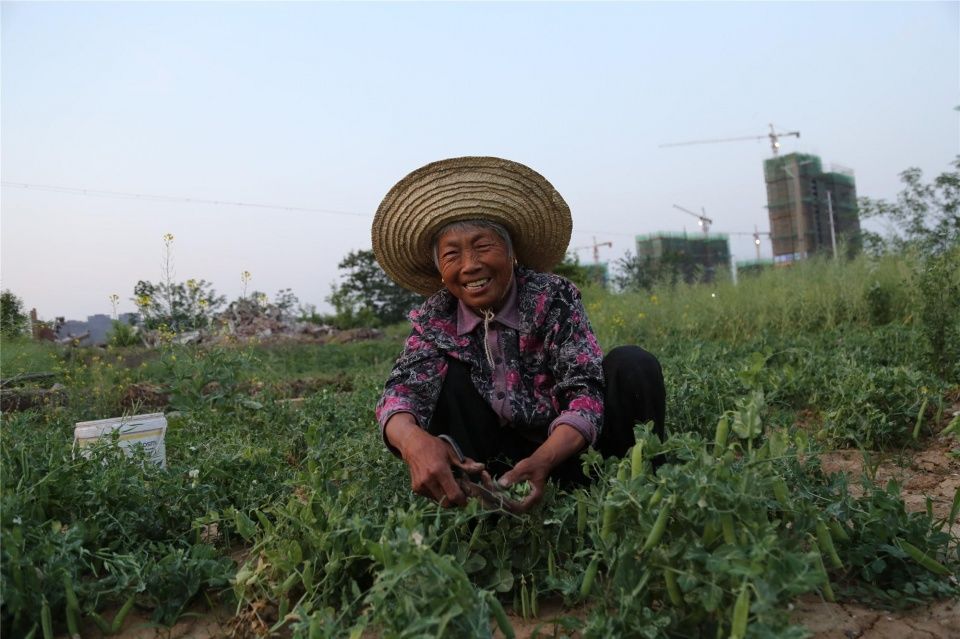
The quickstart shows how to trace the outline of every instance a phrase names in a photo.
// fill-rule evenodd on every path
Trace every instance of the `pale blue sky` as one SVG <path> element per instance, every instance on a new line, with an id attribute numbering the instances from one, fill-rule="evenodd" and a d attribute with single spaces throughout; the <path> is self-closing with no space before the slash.
<path id="1" fill-rule="evenodd" d="M 369 248 L 369 222 L 383 194 L 404 174 L 432 160 L 459 155 L 498 155 L 526 163 L 552 181 L 571 206 L 574 217 L 573 247 L 612 240 L 600 258 L 619 259 L 638 233 L 696 230 L 696 221 L 671 207 L 705 208 L 720 232 L 768 229 L 761 162 L 771 154 L 766 140 L 658 149 L 663 142 L 766 134 L 768 123 L 803 136 L 783 139 L 783 152 L 808 152 L 855 170 L 859 195 L 894 198 L 902 169 L 917 165 L 930 177 L 946 169 L 960 145 L 960 3 L 946 3 L 102 3 L 2 3 L 0 119 L 3 181 L 347 211 L 355 216 L 70 195 L 3 187 L 1 281 L 47 318 L 110 312 L 109 294 L 121 295 L 121 311 L 134 309 L 129 299 L 137 279 L 159 280 L 163 233 L 173 232 L 176 278 L 205 278 L 232 299 L 241 292 L 240 272 L 252 272 L 250 287 L 270 293 L 288 286 L 304 301 L 324 306 L 340 260 L 350 249 Z M 755 257 L 751 237 L 731 237 L 737 260 Z"/>

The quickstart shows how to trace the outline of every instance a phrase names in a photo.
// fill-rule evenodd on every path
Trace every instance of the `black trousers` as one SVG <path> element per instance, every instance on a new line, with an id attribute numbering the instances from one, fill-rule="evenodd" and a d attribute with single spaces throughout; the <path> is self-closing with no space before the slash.
<path id="1" fill-rule="evenodd" d="M 546 428 L 540 434 L 501 425 L 499 417 L 472 385 L 468 368 L 458 360 L 448 359 L 448 369 L 428 432 L 435 435 L 446 434 L 456 441 L 465 456 L 485 464 L 492 475 L 499 475 L 508 470 L 518 461 L 529 456 L 547 437 Z M 604 457 L 622 457 L 635 442 L 633 428 L 635 424 L 653 421 L 655 432 L 662 440 L 664 436 L 665 390 L 661 366 L 654 356 L 637 346 L 619 346 L 604 357 L 602 364 L 605 378 L 603 427 L 595 446 Z M 566 461 L 552 471 L 551 476 L 562 483 L 582 484 L 586 481 L 578 454 Z"/>

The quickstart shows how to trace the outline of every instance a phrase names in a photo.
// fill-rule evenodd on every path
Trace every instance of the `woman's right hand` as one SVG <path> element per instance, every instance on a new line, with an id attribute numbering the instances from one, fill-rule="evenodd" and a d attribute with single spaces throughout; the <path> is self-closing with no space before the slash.
<path id="1" fill-rule="evenodd" d="M 462 463 L 457 454 L 448 443 L 428 433 L 419 427 L 409 413 L 396 413 L 390 418 L 385 426 L 385 435 L 389 442 L 399 450 L 402 458 L 407 463 L 411 479 L 411 486 L 414 493 L 433 499 L 443 507 L 466 505 L 466 496 L 453 475 L 452 467 L 459 467 L 468 473 L 479 473 L 484 469 L 484 465 L 466 458 Z"/>

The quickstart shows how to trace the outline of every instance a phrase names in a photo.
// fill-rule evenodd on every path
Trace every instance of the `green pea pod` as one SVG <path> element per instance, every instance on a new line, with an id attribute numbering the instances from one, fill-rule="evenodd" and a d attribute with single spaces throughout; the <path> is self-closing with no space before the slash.
<path id="1" fill-rule="evenodd" d="M 844 542 L 849 542 L 850 538 L 844 526 L 839 521 L 831 519 L 828 525 L 832 536 L 834 539 Z"/>
<path id="2" fill-rule="evenodd" d="M 41 628 L 44 639 L 54 639 L 52 615 L 48 600 L 44 597 L 42 600 L 41 609 Z"/>
<path id="3" fill-rule="evenodd" d="M 714 453 L 716 457 L 720 457 L 725 449 L 730 427 L 729 420 L 726 414 L 719 419 L 717 424 L 715 436 L 715 448 Z"/>
<path id="4" fill-rule="evenodd" d="M 495 619 L 501 631 L 506 639 L 515 639 L 515 632 L 500 602 L 493 593 L 487 592 L 488 603 Z"/>
<path id="5" fill-rule="evenodd" d="M 816 531 L 817 539 L 819 543 L 821 551 L 825 553 L 830 560 L 833 567 L 839 569 L 843 569 L 843 564 L 834 546 L 832 538 L 826 525 L 822 520 L 818 520 L 816 526 Z"/>
<path id="6" fill-rule="evenodd" d="M 634 479 L 641 475 L 643 471 L 643 452 L 644 440 L 636 442 L 633 448 L 631 456 L 631 479 Z"/>
<path id="7" fill-rule="evenodd" d="M 522 618 L 525 620 L 530 618 L 529 594 L 525 577 L 521 576 L 521 586 L 520 595 Z"/>
<path id="8" fill-rule="evenodd" d="M 65 594 L 67 609 L 76 611 L 80 611 L 80 605 L 74 590 L 71 576 L 66 572 L 64 572 L 63 579 Z"/>
<path id="9" fill-rule="evenodd" d="M 784 510 L 790 509 L 790 502 L 789 495 L 786 483 L 784 479 L 778 476 L 775 479 L 773 483 L 773 492 L 778 502 Z"/>
<path id="10" fill-rule="evenodd" d="M 95 612 L 91 612 L 89 615 L 90 619 L 92 619 L 99 629 L 103 635 L 108 636 L 112 634 L 112 628 L 110 624 L 99 614 Z"/>
<path id="11" fill-rule="evenodd" d="M 555 563 L 553 551 L 552 546 L 548 545 L 548 576 L 551 578 L 555 578 Z"/>
<path id="12" fill-rule="evenodd" d="M 301 578 L 305 591 L 309 593 L 311 591 L 313 583 L 313 569 L 312 560 L 305 560 L 301 574 Z"/>
<path id="13" fill-rule="evenodd" d="M 702 543 L 704 547 L 710 547 L 719 533 L 715 520 L 711 518 L 705 524 L 702 536 Z"/>
<path id="14" fill-rule="evenodd" d="M 115 634 L 120 631 L 127 616 L 134 606 L 135 594 L 131 594 L 122 606 L 115 616 L 111 624 L 111 634 Z"/>
<path id="15" fill-rule="evenodd" d="M 437 553 L 441 555 L 445 554 L 454 529 L 452 527 L 448 527 L 444 532 L 441 538 L 441 542 Z"/>
<path id="16" fill-rule="evenodd" d="M 641 552 L 646 552 L 653 548 L 660 541 L 664 534 L 666 529 L 671 510 L 669 506 L 665 506 L 660 511 L 650 532 L 647 537 Z"/>
<path id="17" fill-rule="evenodd" d="M 582 597 L 589 597 L 591 590 L 599 569 L 600 560 L 600 556 L 595 556 L 589 565 L 584 575 L 583 581 L 581 585 L 580 593 Z"/>
<path id="18" fill-rule="evenodd" d="M 648 502 L 648 509 L 655 508 L 660 502 L 663 498 L 664 494 L 663 486 L 659 486 L 654 492 L 651 496 Z"/>
<path id="19" fill-rule="evenodd" d="M 537 589 L 535 575 L 531 575 L 530 598 L 530 608 L 532 616 L 535 618 L 539 618 L 539 610 L 538 591 Z"/>
<path id="20" fill-rule="evenodd" d="M 68 633 L 71 639 L 76 639 L 80 637 L 78 618 L 78 610 L 67 605 L 65 610 Z"/>
<path id="21" fill-rule="evenodd" d="M 672 605 L 679 608 L 683 603 L 683 599 L 678 584 L 675 572 L 672 569 L 668 568 L 664 570 L 664 579 L 668 596 Z"/>
<path id="22" fill-rule="evenodd" d="M 827 572 L 822 558 L 822 554 L 818 551 L 816 554 L 816 558 L 819 569 L 823 577 L 822 589 L 824 597 L 827 601 L 832 603 L 835 602 L 835 596 L 830 581 L 829 576 Z"/>
<path id="23" fill-rule="evenodd" d="M 750 606 L 750 589 L 746 581 L 744 582 L 738 595 L 734 608 L 731 630 L 730 639 L 742 639 L 746 636 L 746 632 L 748 623 Z"/>
<path id="24" fill-rule="evenodd" d="M 900 540 L 900 545 L 905 552 L 920 565 L 935 574 L 943 576 L 951 576 L 950 570 L 932 558 L 915 546 L 905 541 Z"/>
<path id="25" fill-rule="evenodd" d="M 309 639 L 322 639 L 322 616 L 318 610 L 313 615 L 310 620 L 308 635 Z"/>
<path id="26" fill-rule="evenodd" d="M 600 537 L 603 542 L 608 542 L 612 534 L 616 511 L 616 506 L 609 504 L 604 506 L 602 518 Z"/>
<path id="27" fill-rule="evenodd" d="M 949 516 L 947 520 L 949 522 L 951 522 L 948 532 L 952 529 L 953 522 L 955 522 L 958 514 L 960 514 L 960 487 L 955 492 Z"/>
<path id="28" fill-rule="evenodd" d="M 586 528 L 587 518 L 587 506 L 585 498 L 581 496 L 577 502 L 577 530 L 578 536 L 582 536 Z"/>
<path id="29" fill-rule="evenodd" d="M 468 543 L 468 550 L 473 550 L 476 544 L 479 540 L 483 526 L 483 521 L 476 521 L 470 539 Z"/>
<path id="30" fill-rule="evenodd" d="M 735 545 L 737 544 L 732 515 L 729 513 L 725 513 L 720 516 L 722 536 L 723 535 L 724 542 L 730 545 Z"/>
<path id="31" fill-rule="evenodd" d="M 287 593 L 301 578 L 299 574 L 294 570 L 287 577 L 282 583 L 280 589 L 281 593 Z"/>
<path id="32" fill-rule="evenodd" d="M 925 396 L 922 401 L 918 413 L 914 430 L 913 429 L 912 437 L 915 441 L 918 437 L 922 426 L 926 408 L 928 403 L 928 397 Z"/>

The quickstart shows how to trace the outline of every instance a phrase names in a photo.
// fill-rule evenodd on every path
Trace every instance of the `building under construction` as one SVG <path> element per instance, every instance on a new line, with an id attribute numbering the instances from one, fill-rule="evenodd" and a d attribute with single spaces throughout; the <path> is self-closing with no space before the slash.
<path id="1" fill-rule="evenodd" d="M 660 275 L 672 275 L 687 282 L 702 281 L 713 281 L 718 269 L 726 269 L 730 261 L 729 238 L 724 234 L 695 234 L 663 232 L 655 234 L 636 236 L 637 255 L 651 271 Z"/>
<path id="2" fill-rule="evenodd" d="M 831 254 L 842 246 L 849 254 L 859 250 L 860 228 L 854 177 L 850 171 L 823 172 L 819 156 L 794 153 L 765 160 L 764 168 L 774 263 L 782 265 L 824 252 Z"/>

